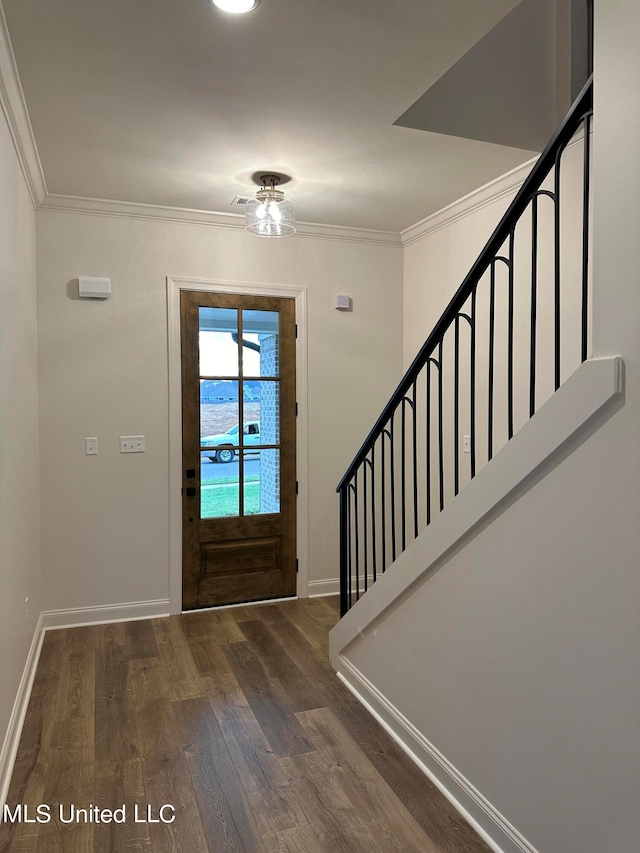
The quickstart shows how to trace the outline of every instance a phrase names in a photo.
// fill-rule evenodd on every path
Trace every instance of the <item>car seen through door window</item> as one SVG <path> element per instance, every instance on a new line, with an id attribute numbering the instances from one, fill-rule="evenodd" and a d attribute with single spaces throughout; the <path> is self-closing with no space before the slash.
<path id="1" fill-rule="evenodd" d="M 228 463 L 238 456 L 239 434 L 239 425 L 235 424 L 226 433 L 202 437 L 201 442 L 202 448 L 216 448 L 208 458 L 213 462 Z M 243 443 L 246 448 L 260 443 L 260 421 L 246 423 L 243 429 Z"/>

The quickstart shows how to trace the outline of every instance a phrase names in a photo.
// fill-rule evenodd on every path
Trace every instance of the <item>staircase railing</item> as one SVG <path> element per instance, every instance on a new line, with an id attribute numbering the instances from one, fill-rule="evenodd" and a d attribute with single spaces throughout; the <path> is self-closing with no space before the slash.
<path id="1" fill-rule="evenodd" d="M 502 217 L 498 225 L 393 394 L 337 487 L 340 498 L 340 561 L 341 615 L 345 614 L 387 568 L 476 473 L 527 418 L 533 416 L 545 394 L 555 392 L 568 373 L 589 356 L 589 251 L 591 128 L 593 109 L 593 85 L 591 77 Z M 582 151 L 572 144 L 570 172 L 580 176 L 581 192 L 563 182 L 563 155 L 582 129 Z M 568 265 L 563 259 L 569 239 L 573 244 Z M 464 465 L 461 461 L 461 447 L 470 456 Z M 569 277 L 576 294 L 567 293 Z M 461 428 L 469 430 L 461 442 Z M 548 389 L 542 388 L 548 372 Z"/>

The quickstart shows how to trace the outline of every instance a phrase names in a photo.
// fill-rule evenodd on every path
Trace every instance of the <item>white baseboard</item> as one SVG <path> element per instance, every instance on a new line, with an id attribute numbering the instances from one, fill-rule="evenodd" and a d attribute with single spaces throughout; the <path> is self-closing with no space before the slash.
<path id="1" fill-rule="evenodd" d="M 75 627 L 125 621 L 130 621 L 168 616 L 170 612 L 169 599 L 158 600 L 80 608 L 61 610 L 44 611 L 42 615 L 43 626 L 46 630 L 70 627 Z"/>
<path id="2" fill-rule="evenodd" d="M 308 597 L 317 597 L 333 595 L 338 595 L 340 592 L 340 578 L 327 579 L 316 581 L 309 581 L 308 588 Z M 364 579 L 364 575 L 359 575 L 359 589 L 361 594 L 364 594 L 365 588 Z M 374 582 L 373 574 L 368 572 L 367 579 L 368 588 L 372 586 Z M 352 582 L 354 595 L 356 590 L 356 583 L 355 577 Z"/>
<path id="3" fill-rule="evenodd" d="M 333 578 L 331 579 L 308 581 L 308 597 L 319 597 L 339 594 L 340 590 L 340 583 L 339 578 Z"/>
<path id="4" fill-rule="evenodd" d="M 518 832 L 450 762 L 388 700 L 351 662 L 340 656 L 339 660 L 338 675 L 350 690 L 414 762 L 430 779 L 463 817 L 496 853 L 538 853 Z"/>
<path id="5" fill-rule="evenodd" d="M 45 632 L 43 625 L 42 613 L 36 626 L 10 718 L 0 756 L 0 812 L 4 808 L 13 770 L 33 684 Z"/>
<path id="6" fill-rule="evenodd" d="M 44 638 L 46 631 L 60 628 L 138 620 L 169 615 L 169 599 L 94 607 L 42 612 L 36 626 L 0 754 L 0 814 L 6 801 L 22 731 Z"/>

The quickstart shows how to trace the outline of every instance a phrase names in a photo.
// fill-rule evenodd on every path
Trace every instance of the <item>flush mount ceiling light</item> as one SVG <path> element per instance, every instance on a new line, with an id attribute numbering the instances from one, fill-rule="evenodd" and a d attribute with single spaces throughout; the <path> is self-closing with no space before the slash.
<path id="1" fill-rule="evenodd" d="M 223 11 L 235 14 L 240 14 L 252 11 L 259 5 L 260 0 L 210 0 L 215 6 Z"/>
<path id="2" fill-rule="evenodd" d="M 246 215 L 246 223 L 245 230 L 250 233 L 265 237 L 281 237 L 290 235 L 295 233 L 295 211 L 293 203 L 284 197 L 284 193 L 276 188 L 280 183 L 284 183 L 290 179 L 286 176 L 273 174 L 261 174 L 256 182 L 260 183 L 263 187 L 257 192 L 256 197 L 248 200 L 245 207 Z"/>

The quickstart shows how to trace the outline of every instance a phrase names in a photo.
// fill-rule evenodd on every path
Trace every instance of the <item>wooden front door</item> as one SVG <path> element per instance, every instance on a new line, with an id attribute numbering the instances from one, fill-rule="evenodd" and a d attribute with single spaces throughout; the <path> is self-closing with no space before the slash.
<path id="1" fill-rule="evenodd" d="M 294 299 L 181 291 L 182 424 L 183 430 L 183 610 L 296 595 L 295 348 Z"/>

